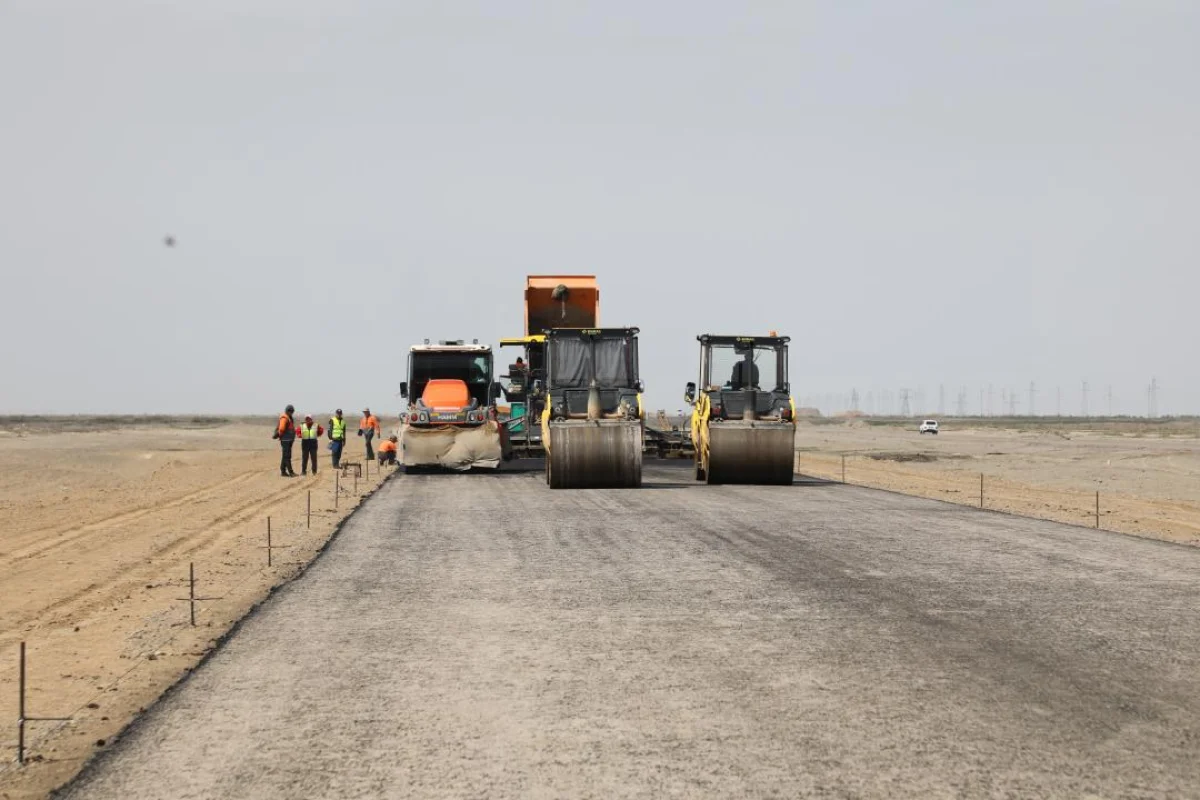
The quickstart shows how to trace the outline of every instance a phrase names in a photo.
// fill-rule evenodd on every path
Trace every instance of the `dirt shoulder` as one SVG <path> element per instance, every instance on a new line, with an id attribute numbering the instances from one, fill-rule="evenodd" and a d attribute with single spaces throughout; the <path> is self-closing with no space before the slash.
<path id="1" fill-rule="evenodd" d="M 920 435 L 916 430 L 859 423 L 832 425 L 800 424 L 797 436 L 797 467 L 806 474 L 841 480 L 842 457 L 846 456 L 846 481 L 852 483 L 978 506 L 981 474 L 983 478 L 984 506 L 988 508 L 1083 525 L 1096 524 L 1096 492 L 1100 498 L 1100 526 L 1105 529 L 1200 546 L 1200 437 L 1191 431 L 1168 428 L 1151 434 L 1136 426 L 1065 425 L 1035 429 L 961 427 L 947 420 L 938 435 Z"/>
<path id="2" fill-rule="evenodd" d="M 338 524 L 382 479 L 374 464 L 360 479 L 336 480 L 323 441 L 319 475 L 287 480 L 278 476 L 278 445 L 270 439 L 272 419 L 156 418 L 73 418 L 28 418 L 8 426 L 0 441 L 0 704 L 0 719 L 14 721 L 0 730 L 0 798 L 39 798 L 72 776 L 88 758 L 199 661 L 218 639 L 273 587 L 295 575 L 320 550 Z M 29 717 L 71 717 L 70 723 L 30 722 L 27 728 L 28 766 L 16 768 L 17 670 L 19 641 L 27 641 Z M 197 627 L 190 626 L 187 601 L 189 564 L 195 564 L 198 596 L 212 598 L 197 604 Z M 361 443 L 351 439 L 346 460 L 364 462 Z M 268 515 L 272 526 L 272 566 L 267 567 L 266 530 Z M 312 508 L 311 528 L 306 525 L 309 491 Z M 300 470 L 299 447 L 295 448 L 294 467 Z"/>

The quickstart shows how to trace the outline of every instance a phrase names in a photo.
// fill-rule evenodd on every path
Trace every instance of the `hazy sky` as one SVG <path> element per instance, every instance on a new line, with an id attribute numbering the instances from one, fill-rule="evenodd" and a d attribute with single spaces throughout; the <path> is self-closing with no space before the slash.
<path id="1" fill-rule="evenodd" d="M 1200 4 L 1193 2 L 595 2 L 159 2 L 6 0 L 0 7 L 0 267 L 7 292 L 0 320 L 0 412 L 270 412 L 291 401 L 299 410 L 372 407 L 393 414 L 408 345 L 427 337 L 496 340 L 522 333 L 522 289 L 526 273 L 597 273 L 601 282 L 603 324 L 639 326 L 649 406 L 677 408 L 685 382 L 695 377 L 698 332 L 790 334 L 796 395 L 923 387 L 928 397 L 966 385 L 973 411 L 981 384 L 1025 390 L 1037 380 L 1043 407 L 1061 384 L 1065 411 L 1078 409 L 1081 379 L 1092 382 L 1094 411 L 1111 383 L 1119 410 L 1145 413 L 1145 384 L 1157 375 L 1164 411 L 1200 410 L 1196 344 L 1200 196 Z"/>

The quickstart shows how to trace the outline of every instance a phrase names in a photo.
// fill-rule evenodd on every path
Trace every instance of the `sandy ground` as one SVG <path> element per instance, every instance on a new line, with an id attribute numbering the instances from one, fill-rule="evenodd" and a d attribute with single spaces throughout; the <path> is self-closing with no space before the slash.
<path id="1" fill-rule="evenodd" d="M 64 794 L 71 799 L 217 798 L 1010 797 L 1194 797 L 1200 794 L 1200 630 L 1194 622 L 1200 550 L 836 484 L 765 487 L 696 485 L 684 464 L 649 463 L 645 489 L 550 492 L 539 473 L 490 476 L 397 476 L 372 497 L 306 575 L 274 595 L 195 675 L 146 715 Z"/>
<path id="2" fill-rule="evenodd" d="M 841 478 L 841 456 L 845 453 L 847 482 L 979 506 L 980 474 L 984 475 L 984 504 L 988 508 L 1090 526 L 1095 524 L 1096 491 L 1100 491 L 1100 525 L 1107 529 L 1195 545 L 1200 544 L 1200 437 L 1191 434 L 1147 435 L 1113 426 L 1096 430 L 1064 428 L 1052 431 L 976 428 L 958 429 L 951 420 L 936 437 L 893 427 L 800 424 L 797 437 L 799 471 L 836 480 Z"/>
<path id="3" fill-rule="evenodd" d="M 373 467 L 368 478 L 347 481 L 334 509 L 334 475 L 324 448 L 319 476 L 286 480 L 278 476 L 278 445 L 269 438 L 273 419 L 225 424 L 180 422 L 139 425 L 71 421 L 25 426 L 0 437 L 0 693 L 0 798 L 38 797 L 74 774 L 85 760 L 191 668 L 222 634 L 271 588 L 295 574 L 323 545 L 338 521 L 381 480 Z M 29 716 L 71 716 L 70 723 L 31 722 L 27 730 L 33 764 L 16 769 L 17 655 L 20 640 L 28 641 Z M 186 602 L 189 563 L 195 563 L 198 595 L 215 599 L 198 604 L 197 627 L 190 627 Z M 272 568 L 266 567 L 266 516 L 271 515 L 274 545 Z M 361 440 L 350 440 L 349 458 L 362 462 Z M 312 529 L 305 526 L 307 492 L 312 490 Z M 301 471 L 297 445 L 294 469 Z"/>

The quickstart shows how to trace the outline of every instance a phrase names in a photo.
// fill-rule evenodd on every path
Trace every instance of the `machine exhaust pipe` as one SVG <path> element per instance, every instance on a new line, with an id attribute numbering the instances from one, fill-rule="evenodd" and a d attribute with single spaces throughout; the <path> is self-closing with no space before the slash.
<path id="1" fill-rule="evenodd" d="M 743 419 L 747 421 L 753 421 L 757 420 L 756 399 L 756 391 L 752 389 L 745 391 L 746 402 Z"/>
<path id="2" fill-rule="evenodd" d="M 598 386 L 594 378 L 589 385 L 587 405 L 587 420 L 599 420 L 602 416 L 601 404 Z"/>

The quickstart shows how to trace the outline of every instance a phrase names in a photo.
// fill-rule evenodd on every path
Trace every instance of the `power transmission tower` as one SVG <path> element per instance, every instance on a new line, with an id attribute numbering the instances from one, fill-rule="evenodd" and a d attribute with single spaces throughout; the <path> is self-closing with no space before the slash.
<path id="1" fill-rule="evenodd" d="M 987 416 L 993 416 L 993 386 L 989 382 L 987 389 Z"/>
<path id="2" fill-rule="evenodd" d="M 1061 417 L 1061 385 L 1056 388 L 1056 416 Z"/>
<path id="3" fill-rule="evenodd" d="M 859 411 L 859 394 L 856 388 L 852 388 L 851 395 L 851 410 L 855 411 Z"/>
<path id="4" fill-rule="evenodd" d="M 910 390 L 902 387 L 900 396 L 901 398 L 901 404 L 900 417 L 907 417 L 911 415 L 910 406 Z"/>
<path id="5" fill-rule="evenodd" d="M 1108 384 L 1107 389 L 1107 415 L 1112 418 L 1113 415 L 1113 395 L 1112 386 Z"/>
<path id="6" fill-rule="evenodd" d="M 939 384 L 939 396 L 938 413 L 941 417 L 945 415 L 945 389 L 944 384 Z"/>
<path id="7" fill-rule="evenodd" d="M 1017 399 L 1014 391 L 1009 391 L 1008 395 L 1009 413 L 1010 418 L 1016 416 Z"/>
<path id="8" fill-rule="evenodd" d="M 1156 378 L 1152 378 L 1148 388 L 1148 416 L 1155 419 L 1158 415 L 1158 386 Z"/>
<path id="9" fill-rule="evenodd" d="M 984 397 L 984 390 L 981 388 L 979 391 L 979 416 L 982 417 L 985 415 Z"/>
<path id="10" fill-rule="evenodd" d="M 1027 414 L 1033 417 L 1036 413 L 1035 408 L 1036 388 L 1035 383 L 1031 381 L 1029 385 L 1029 397 Z"/>
<path id="11" fill-rule="evenodd" d="M 1085 417 L 1089 416 L 1088 407 L 1088 399 L 1089 385 L 1086 380 L 1082 382 L 1081 405 L 1081 416 Z"/>
<path id="12" fill-rule="evenodd" d="M 967 393 L 965 387 L 961 387 L 957 397 L 956 411 L 957 417 L 965 417 L 967 413 Z"/>

